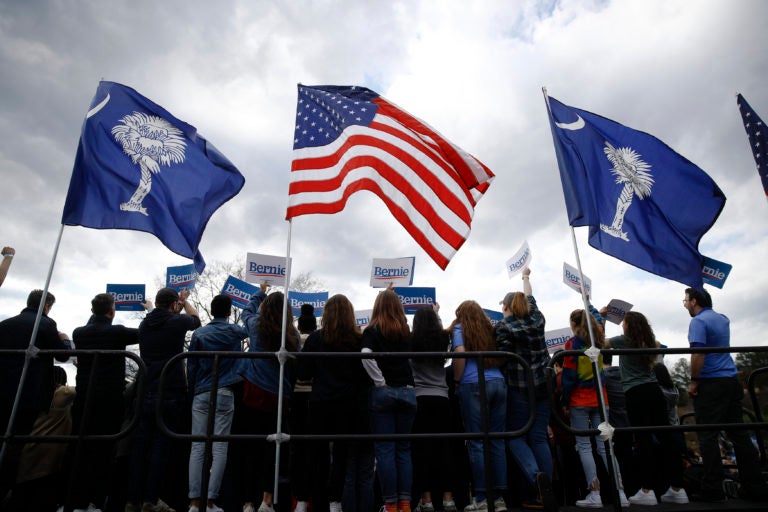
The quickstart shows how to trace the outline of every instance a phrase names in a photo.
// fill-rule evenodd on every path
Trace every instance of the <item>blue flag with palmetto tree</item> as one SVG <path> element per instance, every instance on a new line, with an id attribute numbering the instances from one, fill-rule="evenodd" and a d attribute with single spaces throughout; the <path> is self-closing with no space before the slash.
<path id="1" fill-rule="evenodd" d="M 132 89 L 117 83 L 101 81 L 83 123 L 82 131 L 62 218 L 62 224 L 102 229 L 125 229 L 142 231 L 154 234 L 173 252 L 193 260 L 198 273 L 202 274 L 205 264 L 198 248 L 204 229 L 213 213 L 242 189 L 245 180 L 236 167 L 190 125 L 178 119 L 163 108 Z"/>
<path id="2" fill-rule="evenodd" d="M 701 169 L 651 135 L 625 126 L 590 112 L 570 107 L 549 96 L 549 116 L 570 226 L 589 226 L 589 244 L 596 249 L 649 272 L 701 290 L 703 257 L 698 250 L 699 241 L 715 222 L 724 206 L 726 198 L 715 182 Z"/>

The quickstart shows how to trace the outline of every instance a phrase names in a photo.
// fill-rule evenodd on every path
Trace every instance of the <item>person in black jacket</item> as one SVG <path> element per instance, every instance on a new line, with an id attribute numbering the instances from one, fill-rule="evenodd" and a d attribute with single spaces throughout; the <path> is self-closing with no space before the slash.
<path id="1" fill-rule="evenodd" d="M 109 435 L 119 433 L 125 415 L 123 396 L 125 388 L 125 357 L 121 355 L 97 355 L 79 354 L 76 381 L 76 396 L 73 407 L 73 433 L 88 435 Z M 94 441 L 70 446 L 75 480 L 70 488 L 72 495 L 71 504 L 77 509 L 86 509 L 89 504 L 94 504 L 93 508 L 101 508 L 108 493 L 108 477 L 114 441 Z M 91 300 L 92 315 L 85 326 L 78 327 L 73 332 L 73 343 L 78 350 L 125 350 L 127 346 L 139 344 L 138 329 L 112 324 L 116 313 L 114 296 L 109 293 L 100 293 Z M 141 305 L 148 310 L 152 308 L 152 302 L 148 300 Z"/>
<path id="2" fill-rule="evenodd" d="M 31 431 L 38 414 L 48 413 L 54 393 L 53 385 L 53 357 L 49 355 L 40 355 L 30 358 L 25 381 L 21 382 L 22 371 L 25 364 L 25 354 L 3 354 L 0 358 L 0 427 L 5 434 L 12 432 L 16 435 L 28 435 Z M 42 314 L 33 347 L 42 350 L 67 350 L 71 348 L 69 337 L 64 333 L 58 331 L 56 323 L 48 315 L 55 301 L 54 294 L 34 289 L 28 296 L 27 305 L 20 314 L 0 322 L 0 349 L 29 349 L 38 309 L 43 301 Z M 16 479 L 16 472 L 23 443 L 12 443 L 3 447 L 4 455 L 0 463 L 0 501 L 4 498 Z M 22 390 L 12 429 L 8 425 L 17 391 L 21 385 Z M 63 355 L 54 358 L 62 362 L 68 360 L 69 356 Z"/>
<path id="3" fill-rule="evenodd" d="M 156 308 L 149 313 L 139 326 L 139 337 L 140 355 L 147 368 L 145 392 L 140 421 L 135 435 L 131 458 L 127 511 L 138 511 L 137 504 L 143 502 L 141 512 L 169 512 L 174 510 L 159 497 L 169 454 L 169 439 L 159 431 L 155 416 L 158 405 L 161 370 L 171 358 L 183 352 L 187 332 L 192 331 L 201 326 L 197 311 L 187 299 L 189 291 L 185 290 L 180 293 L 171 288 L 163 288 L 157 292 L 155 302 Z M 179 361 L 168 369 L 164 383 L 164 398 L 160 407 L 164 414 L 162 419 L 170 430 L 178 432 L 180 418 L 187 416 L 185 409 L 187 393 L 187 385 L 183 362 Z"/>

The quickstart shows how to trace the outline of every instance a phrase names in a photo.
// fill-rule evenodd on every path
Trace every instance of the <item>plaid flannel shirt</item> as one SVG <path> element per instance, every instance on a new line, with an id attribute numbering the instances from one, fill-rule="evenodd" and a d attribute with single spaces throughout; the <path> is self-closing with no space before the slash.
<path id="1" fill-rule="evenodd" d="M 532 295 L 527 296 L 530 307 L 530 313 L 521 319 L 511 315 L 506 317 L 496 325 L 496 342 L 498 350 L 511 352 L 517 354 L 530 365 L 533 376 L 533 382 L 536 389 L 541 390 L 546 386 L 546 367 L 550 360 L 545 339 L 545 318 L 536 305 L 536 301 Z M 518 391 L 525 391 L 527 387 L 526 375 L 523 367 L 514 360 L 510 359 L 502 368 L 509 388 Z"/>

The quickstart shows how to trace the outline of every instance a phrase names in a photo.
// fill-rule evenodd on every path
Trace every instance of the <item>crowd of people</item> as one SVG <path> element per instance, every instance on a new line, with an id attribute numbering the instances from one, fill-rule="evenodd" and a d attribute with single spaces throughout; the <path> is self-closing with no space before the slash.
<path id="1" fill-rule="evenodd" d="M 725 499 L 717 432 L 698 431 L 703 465 L 697 482 L 684 478 L 684 440 L 671 431 L 621 433 L 607 443 L 583 433 L 604 424 L 639 427 L 675 424 L 677 390 L 669 391 L 668 374 L 655 353 L 621 355 L 618 370 L 610 366 L 610 348 L 655 348 L 659 346 L 647 317 L 634 311 L 624 315 L 622 336 L 605 339 L 605 311 L 577 309 L 570 316 L 572 333 L 565 349 L 585 352 L 563 356 L 556 377 L 547 372 L 552 363 L 544 336 L 545 319 L 532 293 L 529 268 L 522 272 L 522 291 L 508 293 L 500 303 L 504 319 L 493 325 L 477 301 L 463 301 L 445 328 L 436 305 L 418 310 L 410 327 L 399 298 L 390 287 L 377 295 L 367 328 L 359 329 L 350 299 L 339 294 L 327 299 L 319 327 L 311 305 L 303 305 L 297 324 L 281 293 L 262 285 L 242 311 L 242 325 L 231 322 L 232 301 L 221 294 L 211 300 L 211 321 L 203 326 L 187 292 L 164 288 L 143 305 L 148 312 L 137 329 L 116 325 L 114 297 L 104 292 L 93 297 L 90 321 L 67 337 L 50 317 L 54 294 L 34 290 L 21 314 L 0 322 L 0 349 L 28 349 L 39 306 L 43 308 L 34 344 L 38 349 L 79 350 L 74 390 L 52 360 L 66 361 L 70 354 L 4 354 L 0 360 L 0 428 L 15 435 L 78 435 L 69 444 L 9 440 L 4 443 L 0 485 L 1 511 L 170 512 L 274 511 L 319 512 L 435 512 L 505 512 L 509 505 L 551 512 L 566 504 L 599 509 L 607 499 L 626 505 L 688 504 L 690 494 L 712 502 Z M 741 423 L 742 388 L 729 353 L 694 354 L 692 358 L 690 393 L 698 423 Z M 707 292 L 688 288 L 683 304 L 690 314 L 689 344 L 693 347 L 729 347 L 728 318 L 714 311 Z M 745 430 L 728 431 L 735 453 L 743 497 L 768 502 L 768 490 L 754 446 Z M 137 344 L 143 367 L 136 382 L 125 381 L 125 355 L 118 352 Z M 276 450 L 275 438 L 287 440 L 287 450 Z M 197 435 L 191 443 L 168 433 Z M 253 357 L 229 357 L 221 352 L 244 352 Z M 548 383 L 557 389 L 553 407 Z M 206 446 L 205 435 L 219 436 Z M 575 435 L 561 425 L 570 423 Z"/>

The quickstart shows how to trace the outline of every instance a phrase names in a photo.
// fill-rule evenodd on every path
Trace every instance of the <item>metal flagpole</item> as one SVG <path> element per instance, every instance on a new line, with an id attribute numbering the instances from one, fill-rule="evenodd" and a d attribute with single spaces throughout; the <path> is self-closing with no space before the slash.
<path id="1" fill-rule="evenodd" d="M 29 344 L 26 353 L 19 384 L 14 401 L 0 452 L 0 466 L 2 466 L 8 445 L 8 441 L 6 441 L 11 434 L 13 424 L 18 410 L 20 399 L 22 393 L 31 359 L 36 356 L 39 349 L 35 345 L 35 343 L 43 311 L 44 310 L 50 282 L 54 266 L 63 232 L 64 224 L 61 224 L 42 294 Z"/>
<path id="2" fill-rule="evenodd" d="M 620 478 L 620 471 L 613 447 L 613 428 L 610 424 L 604 397 L 603 385 L 600 378 L 598 362 L 601 350 L 594 346 L 594 334 L 592 324 L 590 320 L 589 302 L 586 295 L 586 289 L 574 227 L 570 226 L 572 239 L 579 277 L 581 285 L 580 287 L 584 309 L 585 318 L 589 335 L 589 347 L 584 354 L 591 359 L 594 377 L 597 383 L 597 397 L 603 421 L 598 427 L 601 439 L 605 441 L 610 459 L 609 477 L 613 478 L 616 485 L 617 493 L 615 493 L 614 505 L 621 509 L 618 491 L 623 488 Z M 544 97 L 550 121 L 553 121 L 550 103 L 546 87 L 541 87 Z M 553 143 L 556 136 L 553 130 Z"/>
<path id="3" fill-rule="evenodd" d="M 288 302 L 287 299 L 291 276 L 290 255 L 292 231 L 292 220 L 288 220 L 289 224 L 287 243 L 285 268 L 286 266 L 286 271 L 282 317 L 281 347 L 278 353 L 278 361 L 280 366 L 278 388 L 278 409 L 276 431 L 273 439 L 276 444 L 275 451 L 276 455 L 275 464 L 273 495 L 273 503 L 278 503 L 279 472 L 280 466 L 281 443 L 289 440 L 290 436 L 282 433 L 281 428 L 282 424 L 283 406 L 283 382 L 285 371 L 285 364 L 289 355 L 286 349 L 287 321 Z"/>

